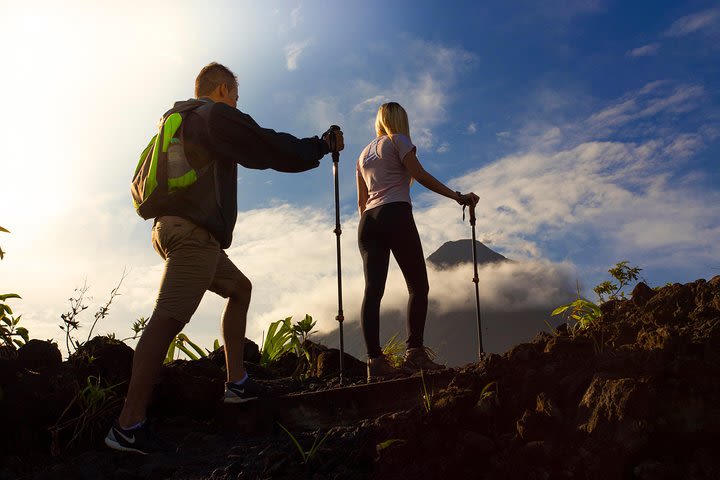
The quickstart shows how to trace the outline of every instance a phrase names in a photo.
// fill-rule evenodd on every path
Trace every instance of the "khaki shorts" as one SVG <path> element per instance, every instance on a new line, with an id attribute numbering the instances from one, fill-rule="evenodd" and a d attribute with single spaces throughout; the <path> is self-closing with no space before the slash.
<path id="1" fill-rule="evenodd" d="M 239 291 L 252 289 L 250 281 L 232 262 L 216 240 L 208 231 L 183 218 L 174 216 L 164 216 L 157 218 L 152 230 L 152 245 L 165 261 L 165 265 L 155 309 L 183 323 L 187 323 L 195 312 L 204 294 L 208 289 L 226 298 Z"/>

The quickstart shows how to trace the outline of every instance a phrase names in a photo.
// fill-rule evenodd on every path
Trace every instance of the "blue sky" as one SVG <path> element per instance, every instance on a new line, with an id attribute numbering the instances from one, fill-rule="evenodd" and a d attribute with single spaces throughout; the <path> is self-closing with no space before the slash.
<path id="1" fill-rule="evenodd" d="M 648 283 L 685 282 L 720 274 L 719 184 L 720 122 L 720 8 L 716 2 L 557 0 L 543 2 L 318 2 L 154 2 L 152 8 L 135 1 L 112 6 L 81 2 L 0 2 L 0 82 L 8 114 L 0 120 L 1 146 L 0 224 L 13 232 L 0 238 L 7 257 L 0 265 L 0 291 L 16 291 L 24 297 L 14 305 L 37 337 L 58 336 L 57 323 L 73 290 L 87 280 L 96 304 L 102 301 L 126 267 L 131 271 L 105 330 L 123 332 L 136 317 L 150 314 L 162 264 L 149 245 L 149 225 L 133 213 L 127 186 L 138 155 L 163 111 L 176 100 L 191 97 L 196 72 L 210 60 L 224 63 L 239 75 L 239 107 L 262 125 L 301 136 L 318 135 L 334 122 L 344 127 L 346 143 L 340 168 L 347 316 L 356 319 L 363 274 L 356 245 L 355 158 L 371 138 L 374 113 L 382 101 L 396 100 L 407 108 L 419 157 L 427 169 L 454 189 L 473 190 L 480 196 L 478 237 L 494 249 L 522 263 L 514 271 L 484 271 L 486 305 L 502 302 L 504 285 L 523 284 L 535 303 L 580 280 L 587 293 L 615 262 L 626 259 L 641 267 Z M 328 157 L 313 171 L 295 175 L 241 169 L 238 182 L 240 214 L 230 255 L 256 284 L 248 334 L 259 339 L 264 324 L 281 316 L 313 313 L 329 329 L 335 313 L 332 166 Z M 427 255 L 446 241 L 470 235 L 455 204 L 414 186 L 415 213 Z M 188 328 L 190 336 L 210 341 L 216 336 L 221 301 L 208 295 Z M 441 304 L 472 301 L 472 289 L 461 299 L 443 288 L 468 274 L 457 271 L 457 278 L 431 277 L 431 297 Z M 386 305 L 399 310 L 405 302 L 402 282 L 394 270 Z M 548 291 L 522 282 L 546 271 Z"/>

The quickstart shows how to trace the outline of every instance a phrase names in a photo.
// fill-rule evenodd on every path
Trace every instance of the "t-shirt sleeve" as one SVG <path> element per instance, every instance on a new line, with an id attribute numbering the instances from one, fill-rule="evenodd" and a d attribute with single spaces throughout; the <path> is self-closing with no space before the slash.
<path id="1" fill-rule="evenodd" d="M 416 147 L 412 143 L 409 137 L 402 134 L 396 134 L 392 136 L 392 138 L 398 150 L 399 158 L 401 163 L 404 163 L 404 159 L 406 155 L 412 151 L 416 151 Z"/>

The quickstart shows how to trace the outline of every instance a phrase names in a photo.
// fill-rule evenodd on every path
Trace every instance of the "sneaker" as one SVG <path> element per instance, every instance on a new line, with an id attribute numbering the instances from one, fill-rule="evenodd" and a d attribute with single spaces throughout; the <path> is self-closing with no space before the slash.
<path id="1" fill-rule="evenodd" d="M 240 385 L 230 382 L 225 384 L 225 390 L 223 402 L 231 404 L 238 403 L 243 403 L 255 399 L 264 394 L 265 389 L 256 383 L 249 377 Z"/>
<path id="2" fill-rule="evenodd" d="M 157 436 L 150 428 L 146 422 L 138 428 L 128 430 L 122 429 L 116 419 L 105 438 L 105 444 L 109 447 L 116 450 L 130 452 L 134 452 L 146 455 L 150 453 L 171 452 L 176 450 L 176 446 Z"/>
<path id="3" fill-rule="evenodd" d="M 426 371 L 447 369 L 446 366 L 434 362 L 433 359 L 435 355 L 426 347 L 420 347 L 418 348 L 411 348 L 406 351 L 403 366 L 415 372 L 421 370 Z"/>
<path id="4" fill-rule="evenodd" d="M 374 358 L 368 359 L 367 364 L 367 378 L 368 382 L 375 380 L 384 380 L 408 377 L 412 372 L 402 367 L 394 367 L 385 355 Z"/>

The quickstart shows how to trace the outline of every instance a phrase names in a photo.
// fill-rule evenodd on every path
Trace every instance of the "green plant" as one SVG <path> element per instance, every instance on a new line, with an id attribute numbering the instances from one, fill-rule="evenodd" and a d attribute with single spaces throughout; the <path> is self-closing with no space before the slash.
<path id="1" fill-rule="evenodd" d="M 479 402 L 483 402 L 489 399 L 493 398 L 495 403 L 499 405 L 499 400 L 498 398 L 499 394 L 499 390 L 497 381 L 493 381 L 486 384 L 481 391 L 479 398 Z M 494 386 L 494 391 L 492 390 Z"/>
<path id="2" fill-rule="evenodd" d="M 303 464 L 306 464 L 314 458 L 321 447 L 328 437 L 330 433 L 329 430 L 321 439 L 319 435 L 316 435 L 313 444 L 309 450 L 305 451 L 293 434 L 281 424 L 279 422 L 278 424 L 287 434 L 299 452 L 301 456 Z"/>
<path id="3" fill-rule="evenodd" d="M 422 389 L 422 393 L 421 398 L 423 407 L 426 413 L 429 413 L 432 409 L 432 393 L 428 392 L 426 384 L 423 370 L 421 368 L 420 372 L 421 376 Z"/>
<path id="4" fill-rule="evenodd" d="M 85 385 L 81 390 L 78 385 L 76 394 L 67 406 L 56 422 L 50 429 L 52 439 L 51 452 L 56 456 L 60 454 L 63 448 L 59 435 L 66 430 L 71 430 L 71 435 L 64 445 L 66 449 L 72 447 L 76 442 L 85 437 L 90 439 L 105 426 L 106 417 L 120 405 L 122 399 L 113 391 L 120 383 L 110 386 L 103 386 L 100 376 L 87 376 Z M 73 411 L 78 413 L 71 418 L 64 420 L 67 415 Z"/>
<path id="5" fill-rule="evenodd" d="M 195 343 L 190 340 L 185 334 L 179 333 L 175 338 L 174 343 L 176 348 L 182 352 L 186 355 L 192 360 L 196 360 L 207 357 L 207 353 L 200 347 Z"/>
<path id="6" fill-rule="evenodd" d="M 132 336 L 124 338 L 120 341 L 124 342 L 137 339 L 139 335 L 143 332 L 146 327 L 149 320 L 143 316 L 134 321 L 131 327 L 131 331 L 134 332 Z M 114 338 L 115 334 L 112 334 L 112 338 Z"/>
<path id="7" fill-rule="evenodd" d="M 316 323 L 309 314 L 306 314 L 303 320 L 296 322 L 292 329 L 293 338 L 291 342 L 295 347 L 297 356 L 303 355 L 309 364 L 311 360 L 311 353 L 306 347 L 305 342 L 314 331 L 313 329 Z"/>
<path id="8" fill-rule="evenodd" d="M 637 281 L 639 277 L 639 273 L 642 269 L 638 267 L 628 266 L 629 261 L 625 260 L 617 263 L 613 268 L 608 270 L 611 276 L 617 283 L 611 280 L 602 282 L 593 289 L 602 303 L 608 300 L 612 300 L 625 299 L 625 292 L 622 290 L 632 282 Z"/>
<path id="9" fill-rule="evenodd" d="M 309 314 L 306 314 L 303 320 L 299 321 L 295 323 L 292 328 L 294 334 L 298 336 L 300 343 L 304 343 L 314 331 L 313 329 L 316 323 Z"/>
<path id="10" fill-rule="evenodd" d="M 267 335 L 264 339 L 260 362 L 262 366 L 267 367 L 287 352 L 295 349 L 298 341 L 297 337 L 293 332 L 291 321 L 293 317 L 289 317 L 271 323 L 268 329 Z"/>
<path id="11" fill-rule="evenodd" d="M 394 367 L 398 368 L 402 366 L 404 359 L 405 345 L 398 338 L 398 333 L 396 333 L 382 346 L 382 353 Z"/>
<path id="12" fill-rule="evenodd" d="M 558 307 L 550 314 L 554 316 L 565 313 L 567 318 L 574 320 L 574 324 L 568 326 L 569 333 L 574 334 L 578 330 L 585 330 L 596 324 L 602 318 L 602 313 L 598 304 L 585 299 L 581 298 L 579 284 L 577 286 L 577 300 L 570 303 Z M 639 278 L 639 273 L 642 269 L 638 267 L 628 266 L 629 261 L 621 261 L 608 271 L 614 280 L 605 281 L 596 286 L 593 290 L 598 296 L 601 303 L 610 300 L 626 299 L 623 289 Z"/>
<path id="13" fill-rule="evenodd" d="M 7 304 L 7 300 L 15 298 L 22 299 L 19 295 L 14 293 L 0 294 L 0 339 L 1 345 L 14 348 L 22 346 L 29 341 L 29 336 L 27 328 L 17 326 L 23 315 L 15 317 L 11 307 Z M 0 248 L 0 261 L 4 258 L 4 252 Z M 7 229 L 0 227 L 0 232 L 10 233 Z"/>
<path id="14" fill-rule="evenodd" d="M 27 329 L 18 325 L 23 315 L 14 316 L 11 307 L 5 302 L 9 299 L 14 298 L 21 299 L 19 295 L 11 293 L 0 295 L 0 342 L 5 346 L 20 347 L 29 341 L 29 334 Z"/>
<path id="15" fill-rule="evenodd" d="M 213 344 L 214 350 L 208 350 L 202 348 L 188 338 L 188 336 L 183 333 L 179 333 L 172 341 L 168 349 L 164 363 L 168 363 L 179 358 L 179 354 L 183 353 L 191 360 L 198 360 L 201 358 L 207 358 L 208 354 L 220 347 L 219 340 L 215 339 Z"/>
<path id="16" fill-rule="evenodd" d="M 379 454 L 382 450 L 384 450 L 395 444 L 402 444 L 406 443 L 406 440 L 402 439 L 389 439 L 384 441 L 377 444 L 376 445 L 376 450 Z"/>
<path id="17" fill-rule="evenodd" d="M 579 297 L 578 291 L 578 299 L 568 304 L 557 307 L 551 314 L 553 316 L 565 313 L 567 318 L 575 321 L 574 325 L 569 325 L 568 328 L 571 333 L 575 333 L 576 329 L 584 330 L 595 324 L 601 317 L 601 311 L 599 306 L 594 303 Z"/>

